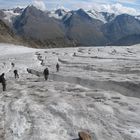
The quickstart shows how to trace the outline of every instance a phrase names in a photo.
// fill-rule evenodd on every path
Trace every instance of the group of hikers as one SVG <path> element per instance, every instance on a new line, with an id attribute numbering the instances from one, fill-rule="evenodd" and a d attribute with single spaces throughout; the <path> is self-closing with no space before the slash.
<path id="1" fill-rule="evenodd" d="M 2 85 L 3 91 L 6 91 L 6 80 L 4 76 L 6 75 L 3 73 L 0 75 L 0 82 Z M 47 68 L 45 68 L 43 72 L 44 78 L 46 81 L 48 79 L 49 73 L 49 69 Z M 13 71 L 15 79 L 19 78 L 18 70 L 15 70 Z M 59 72 L 59 69 L 60 67 L 58 63 L 56 65 L 56 71 Z M 12 65 L 14 64 L 13 62 Z M 14 67 L 14 66 L 13 65 L 13 67 Z"/>
<path id="2" fill-rule="evenodd" d="M 0 82 L 2 85 L 3 91 L 6 91 L 6 81 L 4 76 L 6 75 L 3 73 L 0 75 Z M 19 75 L 17 70 L 12 71 L 14 72 L 14 75 L 15 79 L 19 78 Z"/>
<path id="3" fill-rule="evenodd" d="M 43 72 L 43 73 L 45 80 L 47 80 L 49 75 L 49 69 L 47 68 L 45 68 Z M 60 67 L 58 63 L 56 65 L 56 71 L 59 72 L 59 69 Z"/>

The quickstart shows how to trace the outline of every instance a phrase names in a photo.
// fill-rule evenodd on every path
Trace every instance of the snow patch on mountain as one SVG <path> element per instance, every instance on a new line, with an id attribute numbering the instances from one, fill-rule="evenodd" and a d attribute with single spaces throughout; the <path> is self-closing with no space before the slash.
<path id="1" fill-rule="evenodd" d="M 139 16 L 135 16 L 136 19 L 140 20 L 140 14 Z"/>
<path id="2" fill-rule="evenodd" d="M 15 17 L 20 15 L 21 14 L 13 11 L 15 10 L 4 10 L 5 17 L 3 18 L 10 23 L 12 23 L 13 18 L 15 18 Z"/>
<path id="3" fill-rule="evenodd" d="M 71 11 L 70 13 L 69 11 L 63 18 L 64 21 L 67 21 L 72 15 Z"/>
<path id="4" fill-rule="evenodd" d="M 61 9 L 56 9 L 58 10 L 53 10 L 48 13 L 49 17 L 52 17 L 58 19 L 62 19 L 67 13 L 65 10 Z"/>
<path id="5" fill-rule="evenodd" d="M 87 14 L 91 17 L 95 19 L 97 19 L 103 21 L 105 24 L 107 22 L 102 14 L 94 10 L 90 10 L 92 11 L 88 11 Z"/>
<path id="6" fill-rule="evenodd" d="M 59 16 L 59 15 L 54 12 L 56 11 L 52 11 L 48 13 L 49 17 L 52 17 L 58 19 L 62 19 L 62 16 Z"/>

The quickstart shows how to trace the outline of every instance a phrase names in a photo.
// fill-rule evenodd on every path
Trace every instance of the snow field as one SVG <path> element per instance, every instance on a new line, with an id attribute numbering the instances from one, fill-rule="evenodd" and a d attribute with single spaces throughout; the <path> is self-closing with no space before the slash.
<path id="1" fill-rule="evenodd" d="M 20 46 L 16 46 L 8 44 L 1 44 L 0 47 L 1 52 L 0 57 L 0 73 L 5 72 L 7 83 L 7 91 L 3 93 L 1 88 L 0 99 L 0 139 L 11 140 L 11 139 L 18 140 L 73 140 L 78 138 L 78 132 L 82 130 L 88 131 L 94 140 L 140 140 L 140 122 L 139 118 L 140 114 L 140 97 L 139 93 L 140 89 L 139 82 L 140 84 L 140 49 L 139 45 L 128 47 L 103 47 L 97 48 L 90 47 L 72 48 L 50 49 L 43 50 L 31 49 Z M 45 67 L 49 67 L 50 73 L 49 80 L 45 82 L 42 73 Z M 20 78 L 16 80 L 14 79 L 13 70 L 18 68 Z M 56 72 L 55 66 L 57 62 L 60 64 L 60 72 Z M 27 68 L 34 70 L 34 74 L 30 74 L 27 72 Z M 12 62 L 15 63 L 15 67 L 10 66 Z M 40 77 L 37 76 L 39 73 Z"/>

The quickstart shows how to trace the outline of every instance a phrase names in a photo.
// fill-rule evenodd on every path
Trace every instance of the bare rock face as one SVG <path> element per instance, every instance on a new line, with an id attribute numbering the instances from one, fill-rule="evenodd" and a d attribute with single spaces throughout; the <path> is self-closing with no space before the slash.
<path id="1" fill-rule="evenodd" d="M 78 135 L 79 135 L 79 139 L 82 140 L 92 140 L 90 134 L 89 134 L 86 132 L 79 132 Z"/>
<path id="2" fill-rule="evenodd" d="M 28 40 L 14 34 L 14 33 L 7 24 L 0 19 L 0 43 L 11 43 L 20 45 L 24 45 L 34 47 L 38 47 L 34 42 L 29 40 L 28 42 Z"/>
<path id="3" fill-rule="evenodd" d="M 1 20 L 0 21 L 0 42 L 8 42 L 9 43 L 16 40 L 14 37 L 13 33 L 12 32 L 8 26 Z"/>
<path id="4" fill-rule="evenodd" d="M 40 10 L 33 6 L 28 6 L 23 12 L 17 19 L 14 23 L 14 25 L 13 25 L 17 34 L 20 35 L 29 40 L 32 40 L 38 44 L 42 46 L 52 46 L 50 47 L 57 46 L 64 46 L 62 47 L 69 46 L 74 46 L 72 41 L 68 39 L 65 35 L 65 28 L 62 23 L 62 22 L 53 18 L 50 18 L 47 13 Z"/>

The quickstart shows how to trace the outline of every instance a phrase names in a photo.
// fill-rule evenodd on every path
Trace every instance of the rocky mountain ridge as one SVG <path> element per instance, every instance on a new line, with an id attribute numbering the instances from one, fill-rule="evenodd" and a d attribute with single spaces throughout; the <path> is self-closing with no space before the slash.
<path id="1" fill-rule="evenodd" d="M 77 10 L 67 11 L 63 9 L 59 9 L 52 11 L 42 11 L 33 6 L 29 6 L 24 9 L 17 8 L 15 9 L 9 10 L 12 14 L 7 18 L 4 10 L 0 10 L 0 19 L 7 22 L 15 33 L 15 34 L 23 37 L 27 40 L 30 40 L 36 44 L 42 47 L 56 47 L 79 46 L 93 46 L 116 45 L 130 45 L 140 43 L 140 39 L 135 39 L 135 35 L 138 36 L 140 35 L 140 23 L 139 16 L 135 16 L 124 14 L 118 15 L 114 13 L 100 12 L 93 10 L 86 11 L 82 9 Z M 134 36 L 128 41 L 125 39 L 129 36 Z M 121 43 L 118 42 L 121 40 Z M 8 22 L 9 19 L 9 24 Z"/>

